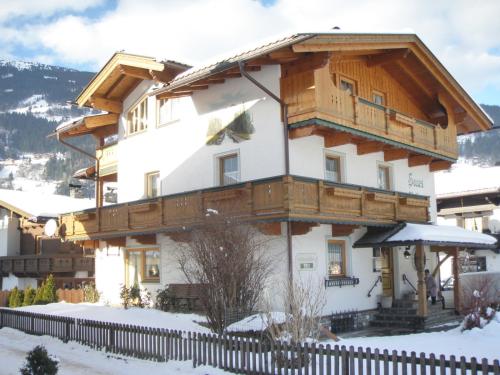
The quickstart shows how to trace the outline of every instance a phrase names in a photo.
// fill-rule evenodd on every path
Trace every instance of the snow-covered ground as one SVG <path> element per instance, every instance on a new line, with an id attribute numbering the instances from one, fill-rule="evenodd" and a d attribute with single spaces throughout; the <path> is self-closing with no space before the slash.
<path id="1" fill-rule="evenodd" d="M 422 352 L 448 356 L 453 355 L 458 358 L 463 355 L 469 360 L 472 356 L 478 359 L 487 358 L 491 362 L 496 359 L 500 359 L 500 314 L 497 313 L 497 318 L 481 329 L 476 328 L 469 331 L 461 331 L 460 327 L 446 331 L 395 336 L 371 337 L 366 337 L 342 339 L 338 342 L 327 342 L 334 346 L 336 344 L 341 345 L 376 349 L 388 349 L 389 351 L 396 350 L 400 353 L 403 349 L 408 352 L 414 351 L 418 354 Z"/>
<path id="2" fill-rule="evenodd" d="M 171 313 L 153 309 L 149 309 L 133 308 L 125 309 L 118 307 L 112 307 L 99 304 L 82 303 L 76 304 L 61 302 L 45 305 L 36 305 L 18 308 L 15 310 L 27 311 L 37 313 L 46 314 L 92 320 L 112 322 L 120 324 L 128 324 L 142 326 L 152 327 L 204 333 L 211 333 L 209 329 L 196 323 L 197 322 L 206 322 L 206 317 L 196 314 Z"/>
<path id="3" fill-rule="evenodd" d="M 7 375 L 19 374 L 19 369 L 24 365 L 26 353 L 38 345 L 42 345 L 47 349 L 48 353 L 58 358 L 60 365 L 58 374 L 65 375 L 86 375 L 91 374 L 95 375 L 114 374 L 127 375 L 146 374 L 150 375 L 161 374 L 211 375 L 226 374 L 224 371 L 206 366 L 201 366 L 193 369 L 191 361 L 171 361 L 164 363 L 136 359 L 94 350 L 74 342 L 64 343 L 57 339 L 46 336 L 34 336 L 25 334 L 19 331 L 4 327 L 0 332 L 0 373 Z"/>
<path id="4" fill-rule="evenodd" d="M 500 314 L 497 314 L 496 319 L 482 329 L 477 329 L 461 332 L 460 327 L 446 331 L 444 326 L 442 332 L 412 334 L 408 335 L 350 338 L 342 339 L 338 342 L 321 342 L 324 344 L 352 346 L 383 350 L 383 349 L 421 353 L 450 355 L 480 358 L 488 358 L 489 360 L 500 359 Z M 95 304 L 82 304 L 56 303 L 43 306 L 34 306 L 18 308 L 19 310 L 79 318 L 145 326 L 206 333 L 211 331 L 195 322 L 205 321 L 205 317 L 195 314 L 181 314 L 167 313 L 152 309 L 144 309 L 134 308 L 126 310 L 121 308 L 111 307 Z M 247 325 L 257 322 L 261 325 L 262 321 L 254 318 Z"/>

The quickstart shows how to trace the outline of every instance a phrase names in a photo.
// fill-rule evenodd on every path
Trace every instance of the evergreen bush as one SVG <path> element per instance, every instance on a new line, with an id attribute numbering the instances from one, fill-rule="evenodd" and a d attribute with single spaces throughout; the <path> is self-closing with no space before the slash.
<path id="1" fill-rule="evenodd" d="M 58 370 L 58 360 L 53 358 L 47 354 L 47 350 L 43 346 L 39 345 L 29 352 L 26 357 L 26 362 L 24 366 L 20 369 L 21 375 L 53 375 L 57 374 Z"/>
<path id="2" fill-rule="evenodd" d="M 11 308 L 16 307 L 15 304 L 16 299 L 17 301 L 18 296 L 18 292 L 19 292 L 17 287 L 15 287 L 10 291 L 8 301 L 8 306 Z"/>
<path id="3" fill-rule="evenodd" d="M 57 302 L 57 298 L 55 281 L 53 275 L 49 275 L 45 281 L 45 283 L 43 291 L 43 301 L 48 304 L 49 303 Z"/>
<path id="4" fill-rule="evenodd" d="M 29 306 L 33 305 L 34 300 L 36 292 L 35 289 L 30 286 L 28 286 L 24 291 L 24 296 L 22 306 Z"/>
<path id="5" fill-rule="evenodd" d="M 89 283 L 84 285 L 83 288 L 83 301 L 86 302 L 94 303 L 98 302 L 100 298 L 100 294 L 97 290 L 95 284 L 96 283 L 91 282 Z"/>

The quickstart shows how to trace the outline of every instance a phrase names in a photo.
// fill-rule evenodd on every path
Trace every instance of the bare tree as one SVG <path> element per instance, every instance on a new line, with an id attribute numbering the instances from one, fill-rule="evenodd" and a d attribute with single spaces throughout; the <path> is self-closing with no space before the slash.
<path id="1" fill-rule="evenodd" d="M 188 243 L 180 246 L 178 259 L 180 267 L 189 283 L 203 285 L 200 301 L 205 310 L 210 327 L 213 331 L 222 333 L 226 325 L 225 318 L 226 311 L 247 313 L 253 311 L 261 296 L 273 266 L 272 259 L 267 251 L 269 239 L 264 236 L 254 227 L 241 221 L 236 218 L 220 214 L 213 210 L 209 210 L 202 225 L 194 229 L 191 233 L 191 238 Z"/>

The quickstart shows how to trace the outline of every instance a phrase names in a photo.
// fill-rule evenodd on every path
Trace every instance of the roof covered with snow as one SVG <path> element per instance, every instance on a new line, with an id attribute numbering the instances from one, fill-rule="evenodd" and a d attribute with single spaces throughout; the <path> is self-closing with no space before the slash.
<path id="1" fill-rule="evenodd" d="M 31 192 L 27 192 L 12 190 L 0 189 L 0 206 L 16 212 L 18 214 L 27 218 L 56 217 L 60 214 L 74 211 L 78 211 L 93 207 L 95 204 L 93 200 L 87 199 L 78 199 L 60 195 L 53 195 Z"/>
<path id="2" fill-rule="evenodd" d="M 438 246 L 451 246 L 469 248 L 495 248 L 497 241 L 496 237 L 481 233 L 464 229 L 459 227 L 442 225 L 427 224 L 403 223 L 398 226 L 389 230 L 383 232 L 371 233 L 369 232 L 355 243 L 354 247 L 361 247 L 402 246 L 418 244 Z"/>
<path id="3" fill-rule="evenodd" d="M 487 192 L 500 189 L 500 166 L 490 167 L 485 167 L 464 163 L 457 163 L 448 171 L 444 171 L 435 173 L 435 190 L 438 198 L 456 194 L 457 193 L 476 193 Z"/>

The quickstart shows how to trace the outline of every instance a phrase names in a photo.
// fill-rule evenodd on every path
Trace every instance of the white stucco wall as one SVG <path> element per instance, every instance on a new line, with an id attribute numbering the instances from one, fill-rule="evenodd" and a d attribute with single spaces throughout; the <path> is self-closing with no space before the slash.
<path id="1" fill-rule="evenodd" d="M 169 194 L 210 187 L 218 185 L 216 174 L 216 157 L 227 152 L 238 152 L 240 157 L 240 179 L 244 181 L 280 175 L 284 174 L 283 139 L 279 105 L 245 78 L 227 80 L 223 85 L 211 85 L 209 89 L 193 93 L 192 97 L 185 98 L 185 110 L 180 120 L 158 127 L 156 125 L 156 102 L 154 97 L 148 98 L 148 108 L 149 118 L 148 129 L 144 132 L 127 136 L 125 131 L 126 127 L 126 113 L 151 87 L 152 83 L 147 81 L 140 84 L 124 102 L 124 114 L 120 119 L 118 152 L 118 202 L 130 201 L 145 198 L 144 177 L 147 172 L 160 171 L 162 194 Z M 246 109 L 252 118 L 255 131 L 248 140 L 237 143 L 227 137 L 221 145 L 206 145 L 209 119 L 218 118 L 227 124 L 241 108 Z M 279 66 L 269 66 L 251 74 L 275 93 L 279 94 Z"/>
<path id="2" fill-rule="evenodd" d="M 430 214 L 431 220 L 435 222 L 436 216 L 436 209 L 434 189 L 434 177 L 427 166 L 409 167 L 406 159 L 389 162 L 384 162 L 384 152 L 371 153 L 366 155 L 358 155 L 356 145 L 351 144 L 329 148 L 324 147 L 323 137 L 317 136 L 311 136 L 290 140 L 290 162 L 291 174 L 320 179 L 325 179 L 325 154 L 340 155 L 343 162 L 341 167 L 342 173 L 342 182 L 352 184 L 377 188 L 377 164 L 389 165 L 393 169 L 392 182 L 393 190 L 401 192 L 429 196 L 431 200 Z M 423 182 L 423 187 L 419 186 L 419 182 Z"/>
<path id="3" fill-rule="evenodd" d="M 119 296 L 120 292 L 120 288 L 125 282 L 125 273 L 124 252 L 122 248 L 114 246 L 107 246 L 105 241 L 100 241 L 100 248 L 95 250 L 95 276 L 96 288 L 101 294 L 101 301 L 113 305 L 120 305 L 120 300 Z"/>
<path id="4" fill-rule="evenodd" d="M 0 256 L 12 256 L 19 255 L 20 251 L 20 232 L 18 229 L 19 223 L 19 219 L 15 217 L 10 217 L 10 213 L 8 210 L 2 209 L 0 211 Z"/>
<path id="5" fill-rule="evenodd" d="M 16 287 L 19 289 L 24 289 L 29 286 L 33 288 L 37 288 L 37 280 L 33 278 L 19 278 L 12 274 L 8 274 L 10 275 L 7 277 L 3 277 L 2 282 L 2 290 L 10 290 Z"/>

